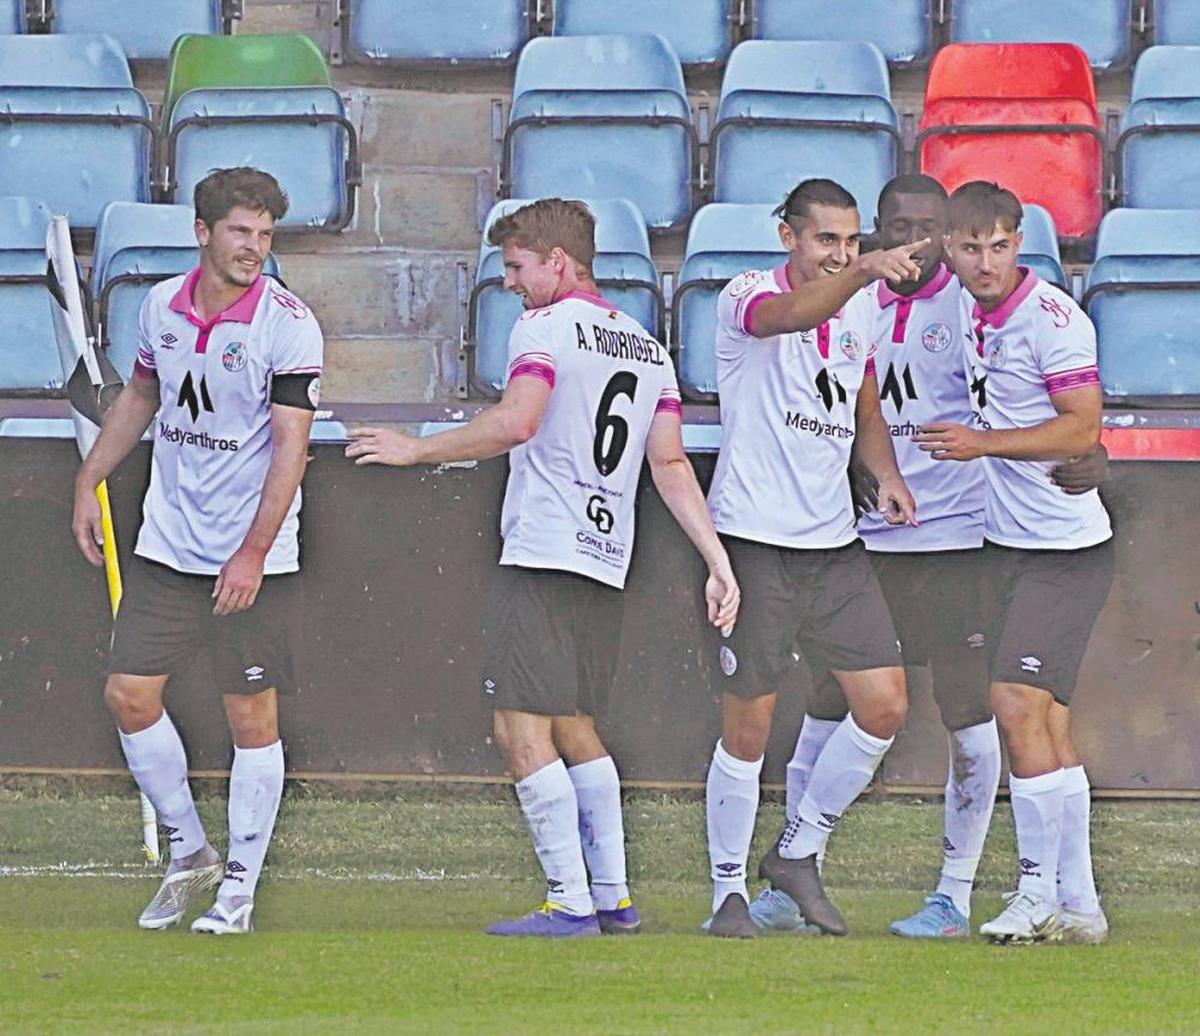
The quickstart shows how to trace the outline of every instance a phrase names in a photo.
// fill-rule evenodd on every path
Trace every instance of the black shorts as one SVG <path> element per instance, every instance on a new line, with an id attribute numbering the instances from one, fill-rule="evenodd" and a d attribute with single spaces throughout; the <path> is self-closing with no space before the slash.
<path id="1" fill-rule="evenodd" d="M 743 594 L 738 621 L 729 639 L 714 631 L 714 648 L 722 677 L 717 677 L 717 690 L 747 699 L 777 692 L 785 671 L 792 663 L 790 652 L 797 645 L 815 675 L 829 670 L 858 671 L 903 664 L 893 623 L 867 554 L 860 541 L 836 549 L 791 549 L 730 537 L 722 537 Z"/>
<path id="2" fill-rule="evenodd" d="M 1092 629 L 1107 599 L 1113 581 L 1115 556 L 1112 540 L 1098 545 L 1073 551 L 1017 549 L 988 544 L 984 550 L 998 610 L 991 635 L 991 681 L 1029 685 L 1049 691 L 1060 704 L 1069 704 Z"/>
<path id="3" fill-rule="evenodd" d="M 981 549 L 930 552 L 867 552 L 898 633 L 905 667 L 930 667 L 934 694 L 945 726 L 952 731 L 988 721 L 992 717 L 988 701 L 989 657 L 986 648 L 986 570 Z M 845 713 L 845 700 L 831 675 L 816 685 L 808 710 L 820 718 L 836 718 Z"/>
<path id="4" fill-rule="evenodd" d="M 270 688 L 287 694 L 298 689 L 294 658 L 303 633 L 303 586 L 299 572 L 265 576 L 254 604 L 249 609 L 226 616 L 213 616 L 215 576 L 185 574 L 136 555 L 127 570 L 123 595 L 114 628 L 108 673 L 147 676 L 176 675 L 188 666 L 201 651 L 208 650 L 219 694 L 254 694 Z"/>
<path id="5" fill-rule="evenodd" d="M 482 688 L 484 698 L 496 708 L 551 716 L 602 715 L 607 708 L 619 653 L 623 608 L 622 591 L 576 573 L 501 565 L 494 579 L 485 629 L 485 659 Z"/>

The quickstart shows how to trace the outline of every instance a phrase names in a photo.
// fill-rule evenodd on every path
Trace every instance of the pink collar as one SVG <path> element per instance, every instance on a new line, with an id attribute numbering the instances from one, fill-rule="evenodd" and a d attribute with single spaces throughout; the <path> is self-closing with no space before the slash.
<path id="1" fill-rule="evenodd" d="M 202 269 L 198 266 L 189 273 L 178 291 L 169 302 L 169 309 L 184 316 L 197 327 L 211 327 L 221 322 L 237 322 L 247 324 L 251 323 L 266 285 L 265 277 L 260 274 L 252 285 L 233 303 L 215 317 L 206 322 L 200 320 L 194 310 L 194 291 Z"/>
<path id="2" fill-rule="evenodd" d="M 791 292 L 793 289 L 787 262 L 774 269 L 773 274 L 777 285 L 783 293 Z"/>
<path id="3" fill-rule="evenodd" d="M 973 320 L 997 330 L 1002 328 L 1007 320 L 1018 307 L 1033 291 L 1039 282 L 1038 277 L 1027 267 L 1020 266 L 1020 270 L 1023 278 L 1014 291 L 998 307 L 986 312 L 981 309 L 980 304 L 976 300 L 972 313 Z"/>
<path id="4" fill-rule="evenodd" d="M 588 292 L 578 289 L 576 289 L 564 294 L 553 301 L 558 302 L 568 299 L 578 299 L 589 302 L 599 307 L 611 310 L 618 309 L 615 305 L 601 295 Z"/>
<path id="5" fill-rule="evenodd" d="M 945 263 L 939 263 L 938 269 L 930 280 L 916 292 L 906 295 L 898 293 L 891 289 L 884 280 L 879 282 L 878 301 L 881 310 L 896 303 L 931 298 L 944 289 L 953 275 Z"/>

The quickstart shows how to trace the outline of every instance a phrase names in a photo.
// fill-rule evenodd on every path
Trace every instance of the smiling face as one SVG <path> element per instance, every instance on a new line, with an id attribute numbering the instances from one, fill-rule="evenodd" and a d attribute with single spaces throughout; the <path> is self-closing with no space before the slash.
<path id="1" fill-rule="evenodd" d="M 861 235 L 858 208 L 844 208 L 814 203 L 805 217 L 790 217 L 780 225 L 779 233 L 781 241 L 790 254 L 789 267 L 803 282 L 839 273 L 858 257 Z"/>
<path id="2" fill-rule="evenodd" d="M 259 275 L 272 247 L 275 220 L 267 210 L 256 212 L 241 206 L 235 206 L 224 218 L 217 220 L 211 228 L 201 220 L 196 220 L 195 229 L 201 252 L 201 264 L 207 274 L 226 287 L 244 289 L 250 287 Z"/>
<path id="3" fill-rule="evenodd" d="M 944 257 L 944 238 L 947 232 L 948 220 L 946 199 L 930 193 L 897 193 L 887 195 L 876 222 L 882 249 L 886 250 L 928 239 L 930 243 L 911 255 L 912 260 L 920 267 L 921 277 L 915 282 L 889 283 L 890 288 L 900 294 L 913 294 L 932 279 Z"/>
<path id="4" fill-rule="evenodd" d="M 966 227 L 959 227 L 952 231 L 949 241 L 949 254 L 952 265 L 960 280 L 985 311 L 994 308 L 1005 300 L 1018 285 L 1020 278 L 1018 261 L 1022 237 L 1021 231 L 1008 229 L 1003 223 L 996 223 L 990 231 L 981 233 Z"/>
<path id="5" fill-rule="evenodd" d="M 519 295 L 525 309 L 541 308 L 552 303 L 561 289 L 565 270 L 569 259 L 561 248 L 553 248 L 547 255 L 510 243 L 503 245 L 504 288 Z"/>

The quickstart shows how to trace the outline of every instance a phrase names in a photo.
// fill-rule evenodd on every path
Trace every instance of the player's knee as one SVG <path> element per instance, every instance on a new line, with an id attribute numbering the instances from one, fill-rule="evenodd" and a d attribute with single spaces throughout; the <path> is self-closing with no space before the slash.
<path id="1" fill-rule="evenodd" d="M 907 697 L 904 685 L 902 681 L 888 687 L 857 708 L 852 710 L 856 724 L 863 730 L 875 737 L 886 738 L 894 737 L 904 726 L 907 716 Z"/>
<path id="2" fill-rule="evenodd" d="M 1044 708 L 1028 693 L 1007 684 L 993 684 L 989 698 L 991 709 L 998 723 L 1008 739 L 1019 739 L 1037 730 L 1044 730 L 1045 726 Z"/>
<path id="3" fill-rule="evenodd" d="M 161 707 L 157 699 L 149 698 L 139 693 L 118 679 L 110 677 L 104 689 L 104 701 L 121 729 L 127 733 L 135 733 L 153 724 L 161 713 Z"/>
<path id="4" fill-rule="evenodd" d="M 841 720 L 847 714 L 848 706 L 844 695 L 836 679 L 832 675 L 828 675 L 816 684 L 810 693 L 805 712 L 817 719 L 828 720 Z"/>

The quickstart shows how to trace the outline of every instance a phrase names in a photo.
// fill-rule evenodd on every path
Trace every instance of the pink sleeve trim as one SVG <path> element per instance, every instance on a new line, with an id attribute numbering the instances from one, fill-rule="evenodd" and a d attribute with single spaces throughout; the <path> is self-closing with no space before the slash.
<path id="1" fill-rule="evenodd" d="M 876 366 L 874 357 L 867 359 L 865 367 L 865 377 L 876 377 Z"/>
<path id="2" fill-rule="evenodd" d="M 275 374 L 296 374 L 303 373 L 322 374 L 322 366 L 305 366 L 303 367 L 292 368 L 274 371 Z"/>
<path id="3" fill-rule="evenodd" d="M 1044 377 L 1044 383 L 1048 393 L 1053 395 L 1064 391 L 1101 384 L 1097 366 L 1087 367 L 1049 374 Z"/>
<path id="4" fill-rule="evenodd" d="M 738 330 L 743 334 L 752 335 L 750 324 L 752 312 L 761 301 L 777 293 L 766 291 L 741 299 L 735 312 L 735 322 Z"/>
<path id="5" fill-rule="evenodd" d="M 678 393 L 672 390 L 664 390 L 657 402 L 655 410 L 655 414 L 662 413 L 673 413 L 681 416 L 682 412 L 682 408 L 681 399 Z"/>
<path id="6" fill-rule="evenodd" d="M 146 365 L 140 355 L 135 361 L 133 372 L 134 376 L 142 378 L 147 380 L 157 378 L 157 373 L 154 367 Z"/>
<path id="7" fill-rule="evenodd" d="M 509 372 L 509 380 L 519 377 L 532 377 L 539 378 L 547 383 L 552 389 L 555 384 L 556 377 L 554 368 L 547 364 L 519 357 L 513 364 Z"/>

